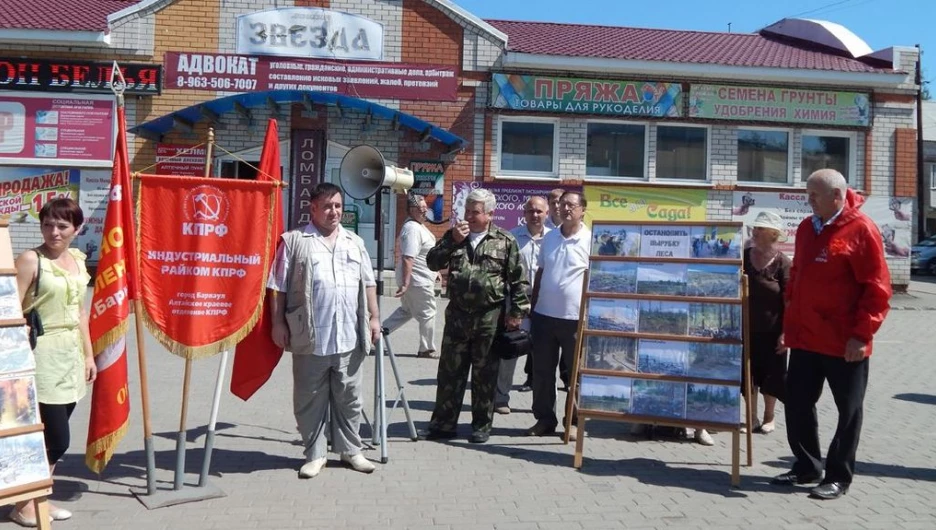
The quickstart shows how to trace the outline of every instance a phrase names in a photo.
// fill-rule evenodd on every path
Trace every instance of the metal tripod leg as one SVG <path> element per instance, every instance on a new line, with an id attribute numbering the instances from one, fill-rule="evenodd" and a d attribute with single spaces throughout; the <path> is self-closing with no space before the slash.
<path id="1" fill-rule="evenodd" d="M 389 333 L 387 328 L 383 328 L 383 334 L 385 349 L 389 359 L 397 387 L 398 394 L 390 410 L 391 415 L 399 403 L 401 404 L 406 418 L 410 433 L 410 439 L 417 442 L 418 436 L 414 423 L 412 420 L 409 406 L 405 396 L 405 388 L 401 380 L 395 356 L 389 341 Z"/>

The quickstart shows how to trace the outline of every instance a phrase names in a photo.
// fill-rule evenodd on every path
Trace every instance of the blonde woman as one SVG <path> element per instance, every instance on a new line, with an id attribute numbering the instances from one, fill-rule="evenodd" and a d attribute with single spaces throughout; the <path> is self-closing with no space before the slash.
<path id="1" fill-rule="evenodd" d="M 768 434 L 774 430 L 775 407 L 778 397 L 783 401 L 786 375 L 787 351 L 783 346 L 782 335 L 784 305 L 784 292 L 789 279 L 791 260 L 779 250 L 778 244 L 786 239 L 782 219 L 776 213 L 764 211 L 755 218 L 751 238 L 751 245 L 744 252 L 744 271 L 749 280 L 750 343 L 752 392 L 752 411 L 757 419 L 757 394 L 763 392 L 765 407 L 763 421 L 754 420 L 754 432 Z"/>

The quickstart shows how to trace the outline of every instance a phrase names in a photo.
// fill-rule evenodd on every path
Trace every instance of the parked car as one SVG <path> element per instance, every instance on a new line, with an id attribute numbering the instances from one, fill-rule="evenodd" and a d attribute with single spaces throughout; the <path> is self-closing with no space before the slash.
<path id="1" fill-rule="evenodd" d="M 936 236 L 932 236 L 919 242 L 911 248 L 911 271 L 914 273 L 921 272 L 925 272 L 931 275 L 936 275 Z"/>

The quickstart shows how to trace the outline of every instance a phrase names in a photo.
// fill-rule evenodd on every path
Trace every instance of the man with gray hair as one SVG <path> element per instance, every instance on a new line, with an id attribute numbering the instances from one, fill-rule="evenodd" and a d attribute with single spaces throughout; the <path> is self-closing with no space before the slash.
<path id="1" fill-rule="evenodd" d="M 513 236 L 491 223 L 496 204 L 494 195 L 490 191 L 478 188 L 468 195 L 465 208 L 465 220 L 458 220 L 455 226 L 447 231 L 427 256 L 428 267 L 434 271 L 448 269 L 448 299 L 437 378 L 436 402 L 425 438 L 431 440 L 454 438 L 470 369 L 472 384 L 472 434 L 468 441 L 475 443 L 487 443 L 493 421 L 495 389 L 500 362 L 490 348 L 495 336 L 502 329 L 517 329 L 530 307 L 527 292 L 528 283 L 524 275 L 517 243 Z"/>
<path id="2" fill-rule="evenodd" d="M 795 252 L 788 285 L 781 342 L 790 349 L 785 408 L 788 441 L 795 458 L 791 471 L 775 477 L 772 484 L 789 486 L 819 482 L 810 492 L 811 497 L 826 500 L 839 498 L 846 493 L 852 481 L 863 414 L 863 402 L 869 374 L 869 358 L 872 352 L 872 339 L 888 312 L 892 289 L 880 234 L 873 220 L 859 210 L 863 199 L 850 189 L 841 173 L 830 168 L 813 172 L 807 180 L 808 201 L 815 214 L 801 222 L 796 233 Z M 826 457 L 824 478 L 816 408 L 826 380 L 829 384 L 839 415 L 837 428 Z"/>

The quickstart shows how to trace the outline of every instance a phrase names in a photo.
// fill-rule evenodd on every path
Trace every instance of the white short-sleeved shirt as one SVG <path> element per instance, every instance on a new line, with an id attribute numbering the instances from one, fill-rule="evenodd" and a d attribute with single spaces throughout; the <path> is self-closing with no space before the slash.
<path id="1" fill-rule="evenodd" d="M 540 236 L 535 238 L 531 235 L 527 226 L 523 225 L 512 229 L 511 233 L 517 241 L 524 271 L 530 286 L 530 295 L 535 282 L 535 274 L 538 268 L 540 251 L 543 239 L 548 232 L 552 231 L 547 227 L 543 226 L 543 232 Z"/>
<path id="2" fill-rule="evenodd" d="M 534 311 L 542 315 L 565 320 L 579 320 L 584 274 L 589 264 L 591 233 L 583 224 L 579 231 L 571 237 L 564 237 L 560 228 L 551 231 L 543 237 L 538 264 L 543 271 L 538 290 L 538 299 Z"/>
<path id="3" fill-rule="evenodd" d="M 339 226 L 334 251 L 329 246 L 311 222 L 303 231 L 312 235 L 313 285 L 312 301 L 314 309 L 315 345 L 314 354 L 321 356 L 339 354 L 353 350 L 357 345 L 358 291 L 362 273 L 366 287 L 376 286 L 369 255 L 364 247 L 355 240 L 357 236 Z M 266 287 L 281 292 L 287 292 L 290 265 L 285 242 L 280 243 Z"/>
<path id="4" fill-rule="evenodd" d="M 413 265 L 410 283 L 415 286 L 429 287 L 434 286 L 437 272 L 429 270 L 426 260 L 426 256 L 436 243 L 436 238 L 424 225 L 414 220 L 408 219 L 403 225 L 400 234 L 400 245 L 401 261 L 398 265 L 396 272 L 397 285 L 402 285 L 403 277 L 402 257 L 413 257 Z"/>

